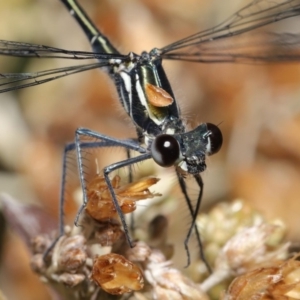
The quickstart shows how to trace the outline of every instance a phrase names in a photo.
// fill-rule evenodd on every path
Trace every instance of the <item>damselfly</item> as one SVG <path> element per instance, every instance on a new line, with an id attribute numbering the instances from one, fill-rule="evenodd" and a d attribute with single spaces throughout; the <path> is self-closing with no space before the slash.
<path id="1" fill-rule="evenodd" d="M 247 33 L 278 21 L 300 15 L 300 0 L 278 1 L 257 0 L 244 7 L 218 26 L 200 32 L 161 48 L 155 48 L 149 52 L 143 52 L 140 56 L 133 53 L 121 55 L 110 42 L 93 24 L 75 0 L 61 0 L 83 29 L 93 48 L 93 52 L 71 51 L 52 47 L 16 42 L 0 41 L 0 54 L 9 56 L 72 59 L 76 60 L 97 59 L 96 63 L 49 70 L 36 73 L 16 74 L 1 74 L 2 83 L 0 92 L 4 92 L 41 84 L 64 76 L 97 68 L 102 68 L 107 71 L 115 83 L 122 105 L 136 126 L 137 140 L 121 140 L 109 137 L 90 130 L 81 128 L 76 131 L 76 142 L 65 148 L 65 155 L 76 148 L 82 189 L 84 196 L 83 204 L 77 217 L 76 222 L 87 201 L 82 155 L 87 148 L 118 147 L 139 152 L 140 156 L 130 158 L 104 168 L 104 175 L 120 217 L 129 244 L 133 246 L 124 217 L 118 205 L 109 177 L 112 171 L 152 158 L 155 162 L 164 167 L 175 166 L 180 186 L 186 200 L 192 219 L 191 225 L 184 243 L 190 264 L 188 241 L 194 227 L 201 247 L 200 237 L 195 222 L 202 198 L 203 184 L 200 174 L 206 168 L 205 157 L 217 152 L 222 144 L 222 135 L 217 126 L 209 123 L 202 124 L 191 131 L 187 131 L 181 117 L 174 94 L 162 66 L 162 59 L 173 59 L 197 62 L 237 62 L 248 63 L 257 62 L 296 61 L 300 59 L 297 50 L 299 35 L 289 34 L 262 33 L 255 35 L 253 39 L 245 40 Z M 193 208 L 182 174 L 192 174 L 200 189 L 196 206 Z M 217 41 L 232 39 L 232 44 L 221 47 Z M 62 189 L 64 191 L 66 162 L 64 159 Z M 94 142 L 83 142 L 84 137 L 94 138 Z M 62 210 L 64 200 L 62 195 L 61 201 Z M 63 226 L 61 210 L 61 232 Z"/>

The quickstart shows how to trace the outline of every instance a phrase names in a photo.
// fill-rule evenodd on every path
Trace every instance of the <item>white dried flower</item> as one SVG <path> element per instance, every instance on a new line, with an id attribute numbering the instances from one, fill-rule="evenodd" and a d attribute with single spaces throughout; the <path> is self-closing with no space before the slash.
<path id="1" fill-rule="evenodd" d="M 271 247 L 268 243 L 274 234 L 276 235 L 276 231 L 281 229 L 279 225 L 263 224 L 246 228 L 238 233 L 226 243 L 220 252 L 216 260 L 215 268 L 213 274 L 204 281 L 200 286 L 206 291 L 220 282 L 227 278 L 240 275 L 263 263 L 286 258 L 289 245 L 289 243 L 287 243 Z"/>

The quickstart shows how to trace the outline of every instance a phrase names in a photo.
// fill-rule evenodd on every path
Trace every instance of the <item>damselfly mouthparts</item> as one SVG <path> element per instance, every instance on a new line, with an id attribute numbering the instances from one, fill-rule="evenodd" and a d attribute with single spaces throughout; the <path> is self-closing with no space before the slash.
<path id="1" fill-rule="evenodd" d="M 256 62 L 299 61 L 299 55 L 297 51 L 299 36 L 292 34 L 277 34 L 264 32 L 256 35 L 248 41 L 244 40 L 245 36 L 252 31 L 275 22 L 300 15 L 300 1 L 269 1 L 263 0 L 253 1 L 219 25 L 209 30 L 203 31 L 162 48 L 155 48 L 149 52 L 143 52 L 140 56 L 133 53 L 126 55 L 121 55 L 105 36 L 99 32 L 77 3 L 70 0 L 62 0 L 71 14 L 75 17 L 87 36 L 93 48 L 93 52 L 71 51 L 50 47 L 16 42 L 0 41 L 0 54 L 11 56 L 47 58 L 58 58 L 79 60 L 88 59 L 98 59 L 96 63 L 32 73 L 20 74 L 1 74 L 2 83 L 0 92 L 4 92 L 41 84 L 61 77 L 91 69 L 102 68 L 107 71 L 114 81 L 122 104 L 124 108 L 136 126 L 137 140 L 121 140 L 109 137 L 87 129 L 77 129 L 75 143 L 67 146 L 65 150 L 65 154 L 76 149 L 77 153 L 81 184 L 84 195 L 83 209 L 87 202 L 86 183 L 84 176 L 82 153 L 87 149 L 106 147 L 120 147 L 138 152 L 140 156 L 127 159 L 104 168 L 104 175 L 123 225 L 129 245 L 133 245 L 127 229 L 127 225 L 115 196 L 114 191 L 108 176 L 113 171 L 149 159 L 153 158 L 156 163 L 164 167 L 175 165 L 181 189 L 186 199 L 192 219 L 191 225 L 185 241 L 185 245 L 188 256 L 188 265 L 190 260 L 188 244 L 202 198 L 203 184 L 200 174 L 206 167 L 205 160 L 206 156 L 217 152 L 222 144 L 222 135 L 217 126 L 209 123 L 202 124 L 191 131 L 187 130 L 181 118 L 175 97 L 162 66 L 162 59 L 174 59 L 198 62 L 238 62 L 247 63 Z M 182 173 L 193 175 L 200 189 L 196 206 L 192 206 Z M 231 39 L 233 43 L 228 46 L 220 47 L 219 41 Z M 65 178 L 66 160 L 64 160 L 62 190 L 64 190 Z M 94 142 L 85 142 L 84 137 L 93 138 Z M 200 246 L 200 238 L 196 226 L 195 228 Z M 61 210 L 65 200 L 61 197 Z"/>

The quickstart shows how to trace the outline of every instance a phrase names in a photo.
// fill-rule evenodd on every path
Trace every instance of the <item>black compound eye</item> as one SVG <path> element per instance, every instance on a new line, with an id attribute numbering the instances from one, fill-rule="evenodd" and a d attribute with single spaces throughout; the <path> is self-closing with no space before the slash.
<path id="1" fill-rule="evenodd" d="M 178 159 L 180 155 L 180 148 L 178 142 L 173 136 L 167 134 L 164 134 L 157 136 L 153 141 L 151 145 L 151 153 L 154 160 L 157 164 L 163 167 L 169 167 L 173 165 Z"/>
<path id="2" fill-rule="evenodd" d="M 207 147 L 207 151 L 208 155 L 212 155 L 218 152 L 222 146 L 223 140 L 222 134 L 218 126 L 215 125 L 210 123 L 207 123 L 208 134 L 207 136 L 208 142 Z"/>

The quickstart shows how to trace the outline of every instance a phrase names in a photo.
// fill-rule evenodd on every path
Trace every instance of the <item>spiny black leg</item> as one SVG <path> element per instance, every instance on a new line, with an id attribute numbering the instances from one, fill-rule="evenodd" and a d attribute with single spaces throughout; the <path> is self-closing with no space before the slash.
<path id="1" fill-rule="evenodd" d="M 82 149 L 80 138 L 83 136 L 89 137 L 103 141 L 109 146 L 121 147 L 139 152 L 142 155 L 135 157 L 131 158 L 112 164 L 104 169 L 103 174 L 109 190 L 110 191 L 115 208 L 118 214 L 124 230 L 126 238 L 130 247 L 133 247 L 133 244 L 129 235 L 129 230 L 122 211 L 117 200 L 113 187 L 109 178 L 109 174 L 113 171 L 117 170 L 124 167 L 128 167 L 131 165 L 151 158 L 151 154 L 146 149 L 142 147 L 134 140 L 120 140 L 107 136 L 101 134 L 84 128 L 79 128 L 76 132 L 76 139 L 75 143 L 76 145 L 79 173 L 83 194 L 83 203 L 76 218 L 75 222 L 78 221 L 80 213 L 82 212 L 86 205 L 88 200 L 87 197 L 86 184 L 84 176 L 83 164 Z"/>
<path id="2" fill-rule="evenodd" d="M 131 234 L 133 234 L 134 236 L 135 226 L 135 222 L 134 213 L 133 211 L 130 215 L 130 228 Z M 132 165 L 129 165 L 128 168 L 128 181 L 130 184 L 133 180 L 132 169 Z M 131 157 L 130 150 L 128 149 L 126 149 L 127 159 L 130 159 Z"/>
<path id="3" fill-rule="evenodd" d="M 104 177 L 106 181 L 108 187 L 111 194 L 114 205 L 117 212 L 121 221 L 125 234 L 128 244 L 132 247 L 134 246 L 130 237 L 128 227 L 123 213 L 120 207 L 115 194 L 113 187 L 109 178 L 109 174 L 113 171 L 121 168 L 126 167 L 131 165 L 151 158 L 152 157 L 150 153 L 146 153 L 141 155 L 137 157 L 135 157 L 118 162 L 109 166 L 104 169 Z"/>
<path id="4" fill-rule="evenodd" d="M 64 235 L 64 217 L 65 189 L 66 182 L 67 168 L 67 154 L 71 151 L 75 150 L 75 143 L 70 143 L 65 146 L 63 155 L 62 174 L 60 191 L 59 202 L 59 230 L 58 235 L 56 238 L 46 250 L 43 255 L 43 260 L 46 261 L 49 253 L 53 249 L 60 237 Z"/>

